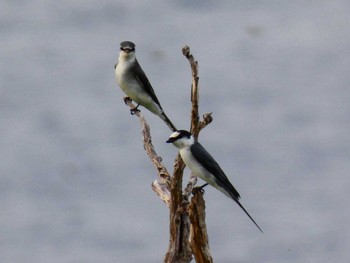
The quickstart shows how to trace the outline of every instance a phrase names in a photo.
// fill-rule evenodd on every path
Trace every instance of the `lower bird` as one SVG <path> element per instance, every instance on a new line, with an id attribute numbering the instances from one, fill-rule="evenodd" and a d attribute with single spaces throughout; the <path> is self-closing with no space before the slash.
<path id="1" fill-rule="evenodd" d="M 240 195 L 230 182 L 225 174 L 221 168 L 218 164 L 214 159 L 198 141 L 194 139 L 193 135 L 189 132 L 184 130 L 178 130 L 171 134 L 170 138 L 165 142 L 171 143 L 179 149 L 179 152 L 185 164 L 187 165 L 194 175 L 199 177 L 223 193 L 230 198 L 234 200 L 251 220 L 260 231 L 263 232 L 259 226 L 239 201 Z"/>
<path id="2" fill-rule="evenodd" d="M 115 66 L 115 71 L 116 79 L 119 85 L 122 90 L 127 96 L 138 104 L 136 110 L 139 105 L 143 106 L 153 113 L 159 116 L 168 126 L 172 131 L 176 131 L 177 129 L 167 116 L 164 111 L 146 75 L 139 64 L 136 58 L 135 53 L 135 44 L 129 41 L 125 41 L 120 43 L 120 51 L 119 55 L 118 62 Z"/>

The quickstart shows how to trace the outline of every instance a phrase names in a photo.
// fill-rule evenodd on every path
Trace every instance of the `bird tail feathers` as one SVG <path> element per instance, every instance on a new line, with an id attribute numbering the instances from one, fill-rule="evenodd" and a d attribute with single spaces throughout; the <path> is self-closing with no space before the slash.
<path id="1" fill-rule="evenodd" d="M 234 199 L 236 202 L 246 214 L 251 220 L 260 231 L 262 233 L 263 233 L 262 229 L 260 227 L 255 221 L 245 208 L 243 206 L 237 199 Z"/>
<path id="2" fill-rule="evenodd" d="M 167 116 L 163 111 L 159 116 L 161 117 L 161 118 L 167 125 L 171 130 L 175 132 L 176 130 L 177 132 L 177 129 Z"/>

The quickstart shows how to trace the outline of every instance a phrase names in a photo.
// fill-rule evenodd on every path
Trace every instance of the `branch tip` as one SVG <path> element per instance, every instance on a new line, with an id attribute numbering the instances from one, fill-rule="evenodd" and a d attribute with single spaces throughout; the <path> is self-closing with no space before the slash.
<path id="1" fill-rule="evenodd" d="M 182 48 L 182 52 L 185 57 L 186 55 L 186 58 L 189 58 L 190 56 L 190 47 L 186 45 Z"/>

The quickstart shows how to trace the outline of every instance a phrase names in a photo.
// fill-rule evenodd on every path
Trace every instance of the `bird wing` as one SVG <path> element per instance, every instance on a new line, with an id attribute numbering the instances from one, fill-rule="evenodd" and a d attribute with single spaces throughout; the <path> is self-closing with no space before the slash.
<path id="1" fill-rule="evenodd" d="M 239 201 L 240 195 L 230 182 L 220 167 L 210 154 L 209 154 L 201 144 L 196 141 L 191 147 L 191 151 L 193 155 L 210 173 L 214 175 L 217 180 L 219 185 L 229 193 L 232 198 L 241 208 L 261 232 L 263 232 L 259 225 L 255 221 L 252 217 Z"/>
<path id="2" fill-rule="evenodd" d="M 199 142 L 195 142 L 191 147 L 191 151 L 196 160 L 206 169 L 212 174 L 214 175 L 217 180 L 219 185 L 223 188 L 237 201 L 239 200 L 240 196 L 240 195 L 237 190 L 236 190 L 228 179 L 224 172 L 219 165 L 214 159 L 205 149 Z"/>
<path id="3" fill-rule="evenodd" d="M 156 96 L 152 86 L 151 85 L 146 75 L 139 64 L 137 60 L 135 60 L 134 68 L 135 76 L 143 87 L 146 92 L 152 97 L 153 101 L 157 103 L 160 108 L 162 109 L 162 108 L 158 99 Z"/>

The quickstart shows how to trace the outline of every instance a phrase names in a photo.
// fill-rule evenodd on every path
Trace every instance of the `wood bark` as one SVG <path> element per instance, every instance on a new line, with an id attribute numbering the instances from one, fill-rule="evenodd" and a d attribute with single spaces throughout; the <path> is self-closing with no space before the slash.
<path id="1" fill-rule="evenodd" d="M 139 119 L 142 129 L 144 149 L 155 167 L 157 171 L 157 178 L 152 184 L 152 188 L 164 203 L 169 207 L 170 215 L 169 229 L 170 233 L 168 250 L 164 258 L 164 263 L 189 263 L 194 257 L 197 263 L 206 263 L 213 262 L 210 252 L 205 220 L 205 204 L 202 191 L 195 191 L 196 177 L 191 176 L 183 192 L 183 174 L 185 165 L 179 154 L 175 157 L 173 174 L 171 176 L 162 162 L 162 158 L 158 156 L 152 143 L 150 128 L 140 111 L 135 110 L 135 106 L 131 101 L 126 99 L 125 101 L 132 111 Z M 190 48 L 186 45 L 182 50 L 182 52 L 189 62 L 191 69 L 192 76 L 191 91 L 191 101 L 192 105 L 191 114 L 191 125 L 190 131 L 197 140 L 200 131 L 210 123 L 213 119 L 210 113 L 205 114 L 201 121 L 199 115 L 199 88 L 198 63 L 190 52 Z M 195 193 L 192 197 L 189 202 L 192 193 Z"/>

